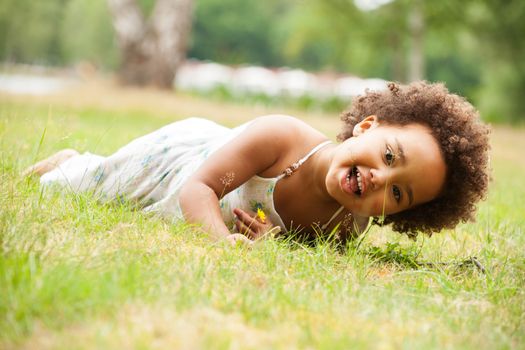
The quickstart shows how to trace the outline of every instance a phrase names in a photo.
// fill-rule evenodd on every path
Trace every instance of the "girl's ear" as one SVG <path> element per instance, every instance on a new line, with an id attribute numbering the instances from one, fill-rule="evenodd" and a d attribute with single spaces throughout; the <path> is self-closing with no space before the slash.
<path id="1" fill-rule="evenodd" d="M 379 122 L 377 116 L 375 115 L 370 115 L 354 126 L 353 132 L 352 135 L 354 136 L 358 136 L 364 133 L 369 130 L 371 130 L 379 126 Z"/>

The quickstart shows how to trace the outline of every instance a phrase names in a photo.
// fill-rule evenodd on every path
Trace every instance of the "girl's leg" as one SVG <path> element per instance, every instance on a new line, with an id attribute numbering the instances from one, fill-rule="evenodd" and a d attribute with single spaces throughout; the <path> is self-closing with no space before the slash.
<path id="1" fill-rule="evenodd" d="M 43 160 L 38 162 L 24 170 L 22 174 L 23 177 L 34 175 L 41 176 L 46 173 L 54 169 L 61 164 L 70 158 L 79 154 L 76 150 L 72 149 L 64 149 Z"/>

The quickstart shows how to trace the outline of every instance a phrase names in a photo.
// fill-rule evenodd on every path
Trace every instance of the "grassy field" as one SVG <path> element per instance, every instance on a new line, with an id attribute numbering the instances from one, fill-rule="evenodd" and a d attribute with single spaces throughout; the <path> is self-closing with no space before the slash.
<path id="1" fill-rule="evenodd" d="M 98 204 L 89 196 L 42 193 L 36 180 L 19 178 L 19 172 L 35 160 L 67 146 L 106 155 L 133 138 L 172 121 L 194 115 L 204 116 L 232 125 L 270 111 L 266 108 L 227 105 L 155 91 L 120 90 L 105 85 L 85 87 L 46 97 L 19 97 L 0 95 L 0 348 L 54 349 L 129 348 L 138 349 L 195 348 L 258 349 L 262 348 L 381 349 L 516 349 L 525 347 L 525 233 L 525 157 L 525 130 L 497 127 L 492 134 L 493 181 L 488 199 L 480 205 L 477 223 L 463 224 L 456 229 L 413 242 L 384 228 L 373 227 L 363 241 L 341 254 L 325 243 L 309 248 L 280 241 L 267 241 L 250 250 L 213 243 L 181 224 L 175 225 L 122 206 Z M 301 117 L 334 137 L 338 127 L 338 118 L 295 111 L 284 111 Z M 486 273 L 471 263 L 461 263 L 475 255 Z"/>

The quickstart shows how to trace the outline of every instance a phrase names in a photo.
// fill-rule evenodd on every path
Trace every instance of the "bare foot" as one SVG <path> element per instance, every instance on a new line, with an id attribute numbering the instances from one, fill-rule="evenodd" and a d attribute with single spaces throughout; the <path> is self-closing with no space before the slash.
<path id="1" fill-rule="evenodd" d="M 79 154 L 80 153 L 73 149 L 64 149 L 51 156 L 29 167 L 22 172 L 22 176 L 25 177 L 33 175 L 41 176 L 46 173 L 54 169 L 61 164 L 70 158 Z"/>

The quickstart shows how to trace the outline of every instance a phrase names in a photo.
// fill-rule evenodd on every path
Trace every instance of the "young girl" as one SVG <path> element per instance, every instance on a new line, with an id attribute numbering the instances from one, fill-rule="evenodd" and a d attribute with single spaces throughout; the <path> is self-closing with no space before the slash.
<path id="1" fill-rule="evenodd" d="M 393 224 L 393 230 L 415 236 L 418 232 L 433 233 L 473 218 L 476 202 L 485 195 L 488 182 L 488 128 L 480 122 L 476 110 L 462 98 L 449 92 L 443 85 L 418 82 L 405 86 L 390 83 L 387 91 L 369 92 L 353 101 L 351 108 L 341 116 L 345 126 L 339 136 L 340 144 L 331 143 L 326 136 L 301 121 L 291 117 L 278 115 L 261 117 L 233 129 L 226 128 L 207 120 L 194 118 L 176 122 L 135 140 L 108 157 L 65 150 L 29 168 L 27 172 L 41 175 L 42 185 L 59 184 L 73 191 L 92 191 L 103 200 L 125 199 L 135 201 L 145 210 L 159 212 L 166 216 L 198 224 L 213 236 L 249 244 L 272 230 L 296 230 L 306 236 L 335 231 L 342 242 L 366 229 L 370 217 L 382 217 L 382 224 Z"/>

